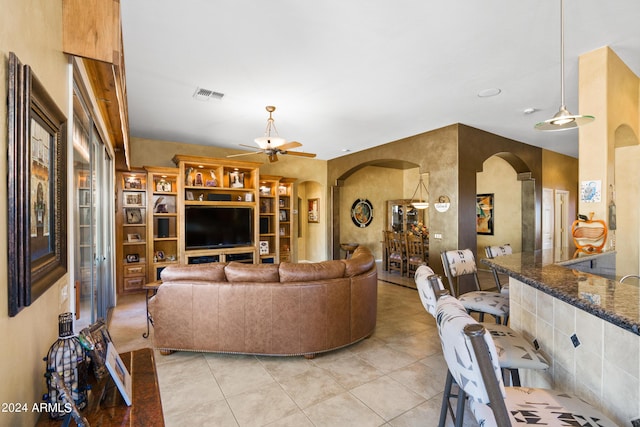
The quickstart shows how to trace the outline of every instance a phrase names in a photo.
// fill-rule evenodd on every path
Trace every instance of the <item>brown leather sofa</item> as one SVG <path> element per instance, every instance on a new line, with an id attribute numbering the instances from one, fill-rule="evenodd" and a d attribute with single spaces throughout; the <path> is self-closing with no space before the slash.
<path id="1" fill-rule="evenodd" d="M 272 355 L 304 355 L 308 357 L 352 344 L 371 335 L 376 325 L 377 295 L 377 272 L 374 258 L 369 249 L 360 246 L 348 260 L 334 260 L 315 263 L 245 264 L 236 262 L 193 265 L 169 266 L 161 272 L 162 283 L 156 295 L 149 300 L 149 311 L 153 321 L 154 346 L 166 353 L 176 350 Z"/>

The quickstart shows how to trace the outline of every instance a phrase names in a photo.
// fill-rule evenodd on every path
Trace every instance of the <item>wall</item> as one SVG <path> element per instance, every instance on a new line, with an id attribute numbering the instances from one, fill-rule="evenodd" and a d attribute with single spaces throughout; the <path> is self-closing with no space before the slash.
<path id="1" fill-rule="evenodd" d="M 344 213 L 340 215 L 340 228 L 339 243 L 356 242 L 370 249 L 377 260 L 382 260 L 382 231 L 385 227 L 387 212 L 387 200 L 405 198 L 404 174 L 402 170 L 372 166 L 367 166 L 355 172 L 346 179 L 340 195 L 340 211 Z M 363 228 L 354 224 L 349 213 L 354 202 L 359 199 L 367 199 L 373 204 L 373 219 L 368 227 Z M 340 252 L 339 257 L 344 257 L 344 251 Z M 397 186 L 393 183 L 402 183 Z"/>
<path id="2" fill-rule="evenodd" d="M 615 186 L 618 208 L 617 228 L 615 235 L 617 252 L 616 267 L 616 275 L 637 274 L 640 270 L 640 219 L 636 213 L 640 208 L 640 194 L 637 184 L 640 174 L 636 163 L 632 163 L 638 156 L 637 152 L 640 141 L 640 79 L 620 59 L 610 47 L 604 47 L 579 56 L 579 106 L 581 114 L 592 114 L 597 118 L 593 123 L 580 128 L 579 151 L 579 182 L 590 180 L 600 180 L 602 184 L 602 197 L 600 202 L 590 203 L 579 201 L 578 210 L 581 213 L 595 212 L 595 219 L 608 219 L 608 209 L 611 198 L 610 184 Z"/>
<path id="3" fill-rule="evenodd" d="M 59 301 L 60 289 L 68 286 L 69 274 L 62 278 L 43 295 L 13 318 L 8 318 L 8 300 L 6 279 L 0 281 L 4 285 L 0 287 L 0 347 L 2 351 L 0 370 L 1 385 L 0 390 L 0 403 L 16 402 L 28 404 L 28 413 L 14 413 L 0 412 L 0 425 L 33 425 L 39 414 L 30 410 L 34 402 L 39 403 L 46 388 L 44 377 L 45 365 L 42 359 L 47 353 L 50 346 L 57 338 L 57 315 L 68 310 L 68 301 Z M 44 0 L 17 1 L 13 0 L 0 0 L 2 15 L 0 29 L 0 52 L 2 59 L 0 70 L 0 118 L 0 152 L 6 153 L 0 157 L 0 187 L 3 201 L 7 196 L 7 104 L 7 65 L 9 52 L 14 51 L 22 63 L 29 64 L 62 111 L 68 111 L 69 75 L 67 58 L 62 52 L 62 7 L 60 1 Z M 7 243 L 0 245 L 0 277 L 7 278 Z M 7 242 L 7 210 L 0 210 L 0 241 Z"/>
<path id="4" fill-rule="evenodd" d="M 542 150 L 543 168 L 542 187 L 557 190 L 569 191 L 568 216 L 568 223 L 564 224 L 565 230 L 570 230 L 572 222 L 576 219 L 577 212 L 578 190 L 578 159 L 546 150 Z"/>
<path id="5" fill-rule="evenodd" d="M 492 156 L 483 163 L 483 171 L 477 174 L 477 194 L 494 193 L 494 235 L 477 235 L 477 247 L 478 259 L 485 257 L 484 246 L 500 245 L 508 243 L 512 246 L 514 252 L 521 252 L 522 222 L 522 207 L 521 203 L 522 195 L 522 183 L 518 181 L 516 172 L 506 161 L 496 156 Z"/>

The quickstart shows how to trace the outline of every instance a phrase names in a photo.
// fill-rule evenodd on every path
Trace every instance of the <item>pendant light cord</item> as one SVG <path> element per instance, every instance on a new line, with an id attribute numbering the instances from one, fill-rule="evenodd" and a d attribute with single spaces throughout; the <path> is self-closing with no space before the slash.
<path id="1" fill-rule="evenodd" d="M 564 68 L 564 0 L 560 0 L 560 15 L 561 23 L 560 27 L 561 39 L 561 95 L 561 109 L 566 109 L 565 98 L 565 94 L 564 79 L 565 81 L 564 73 L 565 75 Z"/>

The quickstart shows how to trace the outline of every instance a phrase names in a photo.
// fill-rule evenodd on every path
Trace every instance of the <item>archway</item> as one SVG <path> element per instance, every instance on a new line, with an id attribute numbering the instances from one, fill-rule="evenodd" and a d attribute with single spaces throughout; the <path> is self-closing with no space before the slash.
<path id="1" fill-rule="evenodd" d="M 331 188 L 331 196 L 332 204 L 331 211 L 333 219 L 330 234 L 330 242 L 332 250 L 331 258 L 336 259 L 342 257 L 340 242 L 356 242 L 370 248 L 377 259 L 382 259 L 382 249 L 381 245 L 382 233 L 386 222 L 387 200 L 402 199 L 409 199 L 417 186 L 420 169 L 418 164 L 405 161 L 381 159 L 356 165 L 343 173 Z M 373 205 L 373 219 L 367 227 L 360 227 L 352 222 L 350 214 L 352 204 L 358 199 L 366 199 Z"/>

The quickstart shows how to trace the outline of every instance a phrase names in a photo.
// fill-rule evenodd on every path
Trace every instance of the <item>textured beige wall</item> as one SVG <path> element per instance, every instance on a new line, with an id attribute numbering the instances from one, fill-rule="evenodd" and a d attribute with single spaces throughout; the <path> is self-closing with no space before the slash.
<path id="1" fill-rule="evenodd" d="M 25 413 L 0 412 L 0 426 L 33 425 L 39 414 L 30 410 L 34 403 L 39 403 L 46 388 L 43 374 L 45 367 L 43 360 L 49 348 L 57 338 L 57 317 L 59 313 L 68 310 L 68 300 L 61 302 L 59 298 L 60 288 L 68 287 L 69 275 L 63 277 L 43 295 L 13 318 L 8 317 L 8 295 L 6 283 L 8 259 L 7 252 L 7 210 L 0 210 L 0 241 L 6 242 L 0 246 L 0 277 L 4 277 L 0 291 L 0 345 L 1 351 L 0 376 L 2 383 L 0 390 L 0 403 L 24 403 L 28 405 L 29 411 Z M 62 111 L 67 111 L 69 89 L 67 60 L 62 51 L 62 10 L 60 1 L 42 0 L 17 1 L 12 0 L 0 0 L 0 9 L 2 13 L 2 24 L 0 28 L 0 49 L 3 64 L 0 68 L 0 118 L 0 152 L 6 153 L 0 157 L 0 185 L 3 201 L 7 196 L 7 120 L 7 77 L 6 73 L 9 52 L 14 51 L 22 63 L 29 65 Z"/>
<path id="2" fill-rule="evenodd" d="M 381 240 L 386 221 L 387 209 L 387 200 L 404 198 L 405 191 L 403 186 L 404 175 L 402 170 L 371 166 L 367 166 L 357 171 L 346 179 L 340 195 L 340 212 L 349 212 L 354 202 L 359 199 L 367 199 L 373 204 L 373 219 L 369 226 L 363 228 L 355 225 L 352 220 L 350 214 L 340 215 L 340 228 L 339 243 L 345 243 L 356 242 L 372 250 L 376 259 L 382 259 Z M 344 257 L 345 253 L 341 252 L 340 257 Z"/>
<path id="3" fill-rule="evenodd" d="M 637 152 L 640 141 L 640 79 L 620 59 L 610 47 L 604 47 L 580 56 L 579 65 L 580 114 L 593 114 L 597 119 L 587 126 L 580 128 L 579 151 L 579 182 L 599 179 L 602 183 L 602 200 L 597 203 L 578 202 L 578 213 L 595 212 L 595 218 L 608 220 L 608 211 L 613 185 L 616 191 L 617 229 L 615 233 L 610 233 L 610 237 L 614 237 L 617 251 L 616 262 L 616 274 L 620 276 L 627 274 L 637 274 L 640 270 L 640 220 L 637 213 L 640 209 L 640 194 L 637 184 L 640 178 L 637 160 L 638 156 Z"/>
<path id="4" fill-rule="evenodd" d="M 477 235 L 477 249 L 478 259 L 484 258 L 484 246 L 510 244 L 515 252 L 520 252 L 522 247 L 521 243 L 522 231 L 522 202 L 521 182 L 517 180 L 517 174 L 511 165 L 504 160 L 496 156 L 492 156 L 483 163 L 483 171 L 477 174 L 477 194 L 494 193 L 494 235 Z"/>
<path id="5" fill-rule="evenodd" d="M 570 230 L 572 222 L 576 219 L 578 194 L 578 159 L 547 150 L 542 150 L 543 162 L 543 168 L 542 187 L 557 190 L 569 191 L 568 216 L 568 223 L 564 224 L 565 230 Z"/>

